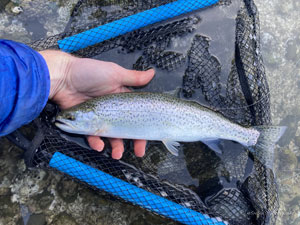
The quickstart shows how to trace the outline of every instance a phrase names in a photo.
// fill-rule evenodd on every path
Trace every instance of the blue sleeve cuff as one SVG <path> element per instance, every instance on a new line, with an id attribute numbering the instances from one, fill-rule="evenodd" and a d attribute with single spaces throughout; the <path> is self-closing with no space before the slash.
<path id="1" fill-rule="evenodd" d="M 0 118 L 0 136 L 7 135 L 23 125 L 27 124 L 37 117 L 45 106 L 47 102 L 50 90 L 50 78 L 47 65 L 44 59 L 40 54 L 29 47 L 23 44 L 7 40 L 0 40 Z"/>

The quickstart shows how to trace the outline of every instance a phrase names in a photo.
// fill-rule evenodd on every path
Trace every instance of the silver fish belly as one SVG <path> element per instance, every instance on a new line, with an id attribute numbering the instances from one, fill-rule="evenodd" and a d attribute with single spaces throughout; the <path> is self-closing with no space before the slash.
<path id="1" fill-rule="evenodd" d="M 243 127 L 230 121 L 219 114 L 195 102 L 182 100 L 165 94 L 133 92 L 107 95 L 96 98 L 62 112 L 58 116 L 56 125 L 61 129 L 67 132 L 88 135 L 93 135 L 107 137 L 130 139 L 141 139 L 162 141 L 170 152 L 175 155 L 177 154 L 178 142 L 188 142 L 201 141 L 208 145 L 215 150 L 219 151 L 215 141 L 221 139 L 232 140 L 240 143 L 245 146 L 250 146 L 255 145 L 260 134 L 256 129 Z"/>

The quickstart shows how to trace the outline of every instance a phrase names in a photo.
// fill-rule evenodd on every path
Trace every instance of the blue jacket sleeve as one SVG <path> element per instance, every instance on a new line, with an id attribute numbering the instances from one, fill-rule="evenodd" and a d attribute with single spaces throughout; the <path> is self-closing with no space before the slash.
<path id="1" fill-rule="evenodd" d="M 44 59 L 40 54 L 29 47 L 23 44 L 7 40 L 0 40 L 0 136 L 7 135 L 23 125 L 28 123 L 38 116 L 44 107 L 48 99 L 50 88 L 50 81 L 48 68 Z"/>

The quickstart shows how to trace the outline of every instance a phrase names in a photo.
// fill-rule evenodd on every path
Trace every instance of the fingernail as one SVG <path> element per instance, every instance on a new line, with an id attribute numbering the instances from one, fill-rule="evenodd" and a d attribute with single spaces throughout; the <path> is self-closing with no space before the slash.
<path id="1" fill-rule="evenodd" d="M 135 157 L 139 157 L 141 158 L 146 154 L 144 153 L 139 153 L 135 155 L 137 156 Z"/>
<path id="2" fill-rule="evenodd" d="M 151 67 L 152 68 L 147 69 L 146 71 L 148 72 L 152 70 L 155 72 L 155 69 Z"/>
<path id="3" fill-rule="evenodd" d="M 122 152 L 113 153 L 115 152 L 112 153 L 112 158 L 118 160 L 122 158 L 123 154 Z"/>

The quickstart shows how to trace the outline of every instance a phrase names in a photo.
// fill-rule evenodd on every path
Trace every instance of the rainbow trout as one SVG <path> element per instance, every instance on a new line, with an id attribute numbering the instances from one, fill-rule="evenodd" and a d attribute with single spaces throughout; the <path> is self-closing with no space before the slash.
<path id="1" fill-rule="evenodd" d="M 285 131 L 285 127 L 259 127 L 247 128 L 231 122 L 220 114 L 209 109 L 195 102 L 183 100 L 165 94 L 153 93 L 146 93 L 132 92 L 107 95 L 92 99 L 88 101 L 61 112 L 57 117 L 55 125 L 65 132 L 87 135 L 128 139 L 141 139 L 162 141 L 168 150 L 174 155 L 178 155 L 178 150 L 179 142 L 190 142 L 201 141 L 217 152 L 221 151 L 218 142 L 223 139 L 235 141 L 247 147 L 254 146 L 259 146 L 263 148 L 270 147 L 274 147 L 275 144 Z"/>

